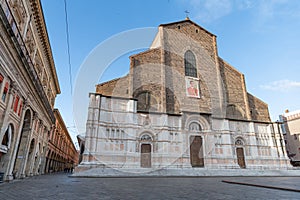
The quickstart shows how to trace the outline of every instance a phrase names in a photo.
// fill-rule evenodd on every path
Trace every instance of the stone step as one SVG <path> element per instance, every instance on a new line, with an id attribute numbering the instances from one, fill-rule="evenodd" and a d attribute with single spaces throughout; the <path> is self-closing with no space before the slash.
<path id="1" fill-rule="evenodd" d="M 178 169 L 167 168 L 165 169 L 137 168 L 132 169 L 126 168 L 124 169 L 122 168 L 92 168 L 80 171 L 78 170 L 70 176 L 77 177 L 139 177 L 150 176 L 148 177 L 155 176 L 170 177 L 174 176 L 174 177 L 178 176 L 195 177 L 200 176 L 198 177 L 205 176 L 224 176 L 228 177 L 233 176 L 300 176 L 300 170 L 265 170 L 243 169 L 212 169 L 200 168 Z"/>

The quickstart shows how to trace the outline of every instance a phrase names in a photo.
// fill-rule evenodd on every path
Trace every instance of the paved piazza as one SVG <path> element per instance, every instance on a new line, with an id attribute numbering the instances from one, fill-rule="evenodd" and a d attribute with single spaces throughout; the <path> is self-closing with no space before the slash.
<path id="1" fill-rule="evenodd" d="M 300 182 L 299 177 L 234 177 L 186 178 L 161 178 L 157 177 L 145 178 L 70 178 L 65 174 L 52 174 L 32 177 L 7 183 L 0 183 L 0 199 L 7 199 L 11 200 L 18 199 L 72 199 L 163 199 L 282 199 L 300 199 L 300 192 L 287 191 L 274 189 L 269 189 L 251 186 L 223 183 L 222 180 L 236 181 L 240 182 L 265 185 L 264 184 L 295 189 L 300 189 Z"/>

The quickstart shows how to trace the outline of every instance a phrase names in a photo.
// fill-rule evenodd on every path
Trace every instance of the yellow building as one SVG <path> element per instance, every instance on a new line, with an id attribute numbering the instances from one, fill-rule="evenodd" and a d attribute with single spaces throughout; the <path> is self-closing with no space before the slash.
<path id="1" fill-rule="evenodd" d="M 78 153 L 74 145 L 66 127 L 62 117 L 58 109 L 54 109 L 54 113 L 56 121 L 55 122 L 55 126 L 53 130 L 50 135 L 49 140 L 48 150 L 46 156 L 46 165 L 45 172 L 69 171 L 71 171 L 78 162 Z"/>
<path id="2" fill-rule="evenodd" d="M 284 114 L 280 116 L 281 121 L 283 122 L 284 138 L 286 144 L 286 148 L 288 156 L 290 159 L 292 165 L 296 166 L 300 166 L 300 110 L 289 112 L 287 109 Z"/>
<path id="3" fill-rule="evenodd" d="M 0 172 L 4 180 L 11 180 L 15 178 L 21 178 L 45 173 L 46 163 L 46 155 L 48 143 L 48 139 L 51 135 L 52 127 L 55 122 L 55 116 L 53 110 L 56 96 L 61 92 L 57 76 L 42 10 L 40 0 L 0 0 L 0 98 L 0 139 L 1 143 L 0 150 Z"/>

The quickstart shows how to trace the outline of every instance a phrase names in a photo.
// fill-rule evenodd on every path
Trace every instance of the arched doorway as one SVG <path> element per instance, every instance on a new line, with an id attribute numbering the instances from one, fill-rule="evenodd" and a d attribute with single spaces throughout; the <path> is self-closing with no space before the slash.
<path id="1" fill-rule="evenodd" d="M 203 141 L 201 136 L 197 135 L 191 135 L 190 138 L 190 162 L 192 167 L 204 167 L 204 163 L 203 148 Z M 192 122 L 189 126 L 189 132 L 195 133 L 199 133 L 201 131 L 201 127 L 198 123 L 194 122 Z"/>
<path id="2" fill-rule="evenodd" d="M 13 145 L 14 129 L 12 124 L 9 124 L 7 127 L 6 131 L 5 131 L 4 135 L 0 141 L 1 141 L 0 146 L 0 172 L 5 172 L 8 167 L 8 164 L 10 160 L 11 152 L 10 150 L 12 145 Z"/>
<path id="3" fill-rule="evenodd" d="M 190 136 L 190 158 L 191 166 L 194 167 L 204 167 L 203 147 L 202 142 L 202 137 L 200 136 Z"/>
<path id="4" fill-rule="evenodd" d="M 151 168 L 152 164 L 151 163 L 151 159 L 152 145 L 151 147 L 152 137 L 150 135 L 146 134 L 145 134 L 141 136 L 141 155 L 140 166 L 143 168 Z"/>
<path id="5" fill-rule="evenodd" d="M 239 164 L 240 168 L 246 168 L 245 158 L 244 153 L 244 147 L 243 149 L 244 144 L 243 140 L 241 138 L 237 138 L 239 139 L 236 139 L 235 143 L 236 147 L 236 151 L 238 166 Z"/>
<path id="6" fill-rule="evenodd" d="M 14 177 L 21 177 L 23 172 L 21 171 L 24 170 L 25 166 L 23 167 L 22 166 L 22 162 L 25 162 L 27 149 L 26 145 L 29 139 L 31 128 L 31 113 L 29 109 L 28 109 L 25 114 L 23 122 L 23 125 L 20 137 L 20 140 L 17 149 L 17 154 L 15 160 L 13 172 Z M 25 165 L 25 163 L 23 164 Z"/>

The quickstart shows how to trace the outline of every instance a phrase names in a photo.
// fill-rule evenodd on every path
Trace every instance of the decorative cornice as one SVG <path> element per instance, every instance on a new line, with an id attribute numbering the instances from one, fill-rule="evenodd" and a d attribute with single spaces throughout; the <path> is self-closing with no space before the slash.
<path id="1" fill-rule="evenodd" d="M 55 66 L 53 58 L 52 51 L 50 43 L 48 36 L 48 34 L 43 12 L 42 7 L 40 0 L 30 0 L 31 8 L 33 16 L 34 21 L 37 28 L 37 31 L 42 43 L 44 50 L 46 56 L 48 61 L 51 68 L 51 72 L 54 79 L 56 91 L 57 91 L 57 94 L 60 94 L 61 92 L 59 84 Z"/>

